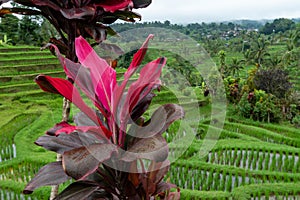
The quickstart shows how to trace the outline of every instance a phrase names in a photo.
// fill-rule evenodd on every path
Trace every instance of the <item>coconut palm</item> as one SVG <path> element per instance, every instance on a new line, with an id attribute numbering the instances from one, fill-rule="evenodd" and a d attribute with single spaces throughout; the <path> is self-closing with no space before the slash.
<path id="1" fill-rule="evenodd" d="M 232 58 L 232 62 L 229 65 L 229 73 L 232 74 L 233 77 L 237 76 L 238 78 L 239 76 L 239 72 L 243 69 L 244 69 L 243 63 L 244 65 L 245 61 L 246 60 L 241 59 L 243 60 L 238 60 L 238 58 Z"/>
<path id="2" fill-rule="evenodd" d="M 270 43 L 265 37 L 261 37 L 257 40 L 254 40 L 251 45 L 250 54 L 253 59 L 254 62 L 260 66 L 262 65 L 263 60 L 265 60 L 266 56 L 270 56 L 269 52 L 268 51 L 268 47 Z"/>

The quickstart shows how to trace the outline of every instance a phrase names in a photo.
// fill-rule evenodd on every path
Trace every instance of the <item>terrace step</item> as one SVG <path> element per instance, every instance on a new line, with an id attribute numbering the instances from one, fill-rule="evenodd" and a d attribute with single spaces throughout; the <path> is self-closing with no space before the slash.
<path id="1" fill-rule="evenodd" d="M 38 47 L 13 47 L 9 48 L 0 48 L 0 53 L 4 53 L 15 52 L 23 52 L 34 51 L 38 51 L 41 49 Z"/>
<path id="2" fill-rule="evenodd" d="M 46 71 L 52 71 L 56 70 L 57 71 L 62 69 L 61 65 L 57 62 L 59 61 L 53 61 L 55 62 L 51 62 L 48 64 L 31 64 L 25 65 L 7 66 L 0 66 L 0 76 L 3 75 L 1 76 L 7 75 L 5 76 L 11 75 L 28 74 L 28 73 Z"/>
<path id="3" fill-rule="evenodd" d="M 0 59 L 9 59 L 14 58 L 29 57 L 34 55 L 35 56 L 51 56 L 52 54 L 48 51 L 29 51 L 27 52 L 12 52 L 4 53 L 0 53 Z"/>
<path id="4" fill-rule="evenodd" d="M 16 93 L 24 91 L 36 90 L 39 89 L 39 86 L 35 83 L 34 82 L 32 83 L 19 84 L 4 86 L 0 86 L 0 94 L 11 93 Z"/>
<path id="5" fill-rule="evenodd" d="M 18 82 L 24 82 L 33 81 L 36 76 L 42 73 L 38 72 L 35 72 L 37 73 L 29 74 L 20 75 L 6 76 L 0 76 L 0 85 L 8 85 L 10 81 L 11 82 L 15 83 Z M 55 71 L 53 72 L 45 72 L 41 74 L 52 76 L 55 77 L 61 77 L 61 78 L 65 77 L 65 75 L 64 71 Z"/>
<path id="6" fill-rule="evenodd" d="M 53 56 L 49 57 L 34 58 L 30 58 L 14 59 L 1 60 L 0 62 L 0 66 L 13 66 L 17 65 L 34 64 L 43 64 L 41 63 L 48 64 L 46 63 L 57 61 L 57 58 Z"/>
<path id="7" fill-rule="evenodd" d="M 39 88 L 37 89 L 30 90 L 26 91 L 23 91 L 15 93 L 0 93 L 0 104 L 2 100 L 3 101 L 7 101 L 7 99 L 14 100 L 15 100 L 26 97 L 33 97 L 46 98 L 55 95 L 47 92 L 45 92 Z"/>

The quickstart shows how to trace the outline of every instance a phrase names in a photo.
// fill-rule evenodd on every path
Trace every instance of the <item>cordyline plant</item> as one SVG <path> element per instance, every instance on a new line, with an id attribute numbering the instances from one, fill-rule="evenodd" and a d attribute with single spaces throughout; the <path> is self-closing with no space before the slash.
<path id="1" fill-rule="evenodd" d="M 154 96 L 153 90 L 159 89 L 161 83 L 159 78 L 163 67 L 166 62 L 166 58 L 160 58 L 147 64 L 139 71 L 140 75 L 138 79 L 132 83 L 128 84 L 130 78 L 138 69 L 146 53 L 149 40 L 154 36 L 150 35 L 139 50 L 134 56 L 132 62 L 124 75 L 124 81 L 119 85 L 116 79 L 116 71 L 108 65 L 106 61 L 99 57 L 83 37 L 79 37 L 75 39 L 76 54 L 80 63 L 75 63 L 61 55 L 57 47 L 52 45 L 67 75 L 75 84 L 63 79 L 42 75 L 36 76 L 36 82 L 44 91 L 62 95 L 79 108 L 81 112 L 74 117 L 75 126 L 65 122 L 58 123 L 43 136 L 37 139 L 36 144 L 52 151 L 62 154 L 62 161 L 48 164 L 40 169 L 36 175 L 28 184 L 23 192 L 28 195 L 40 186 L 60 184 L 71 179 L 75 180 L 54 199 L 71 199 L 83 200 L 106 199 L 180 199 L 179 189 L 175 185 L 164 182 L 163 179 L 169 168 L 168 153 L 168 146 L 162 134 L 169 126 L 173 122 L 184 117 L 184 110 L 176 104 L 167 104 L 160 107 L 152 114 L 151 119 L 146 121 L 142 116 L 148 108 Z M 91 100 L 94 106 L 88 106 L 82 98 L 79 91 L 75 86 L 79 87 L 84 94 Z"/>

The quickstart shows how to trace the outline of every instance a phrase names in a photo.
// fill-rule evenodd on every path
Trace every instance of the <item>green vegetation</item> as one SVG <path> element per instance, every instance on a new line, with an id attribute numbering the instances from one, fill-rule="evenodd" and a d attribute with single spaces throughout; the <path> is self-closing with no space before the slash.
<path id="1" fill-rule="evenodd" d="M 299 67 L 299 30 L 296 25 L 288 26 L 283 30 L 273 33 L 267 36 L 262 34 L 271 25 L 259 26 L 261 33 L 233 24 L 209 24 L 201 25 L 193 24 L 186 26 L 174 25 L 165 22 L 162 26 L 187 33 L 206 47 L 223 75 L 229 107 L 227 117 L 222 131 L 214 123 L 217 119 L 218 112 L 212 115 L 210 102 L 213 94 L 204 97 L 205 88 L 202 77 L 193 70 L 191 64 L 178 57 L 169 58 L 170 65 L 186 76 L 192 74 L 188 79 L 192 84 L 179 86 L 180 95 L 176 94 L 166 87 L 162 87 L 153 100 L 152 105 L 173 102 L 183 104 L 186 112 L 193 116 L 200 113 L 201 119 L 192 120 L 191 125 L 197 132 L 192 143 L 179 159 L 172 163 L 167 179 L 181 188 L 181 199 L 261 199 L 273 197 L 277 199 L 292 198 L 297 199 L 300 195 L 300 132 L 298 128 L 300 123 L 299 110 L 299 75 L 297 71 Z M 26 184 L 39 168 L 47 163 L 56 159 L 56 155 L 45 150 L 33 144 L 36 139 L 60 120 L 62 101 L 61 97 L 42 92 L 33 82 L 34 77 L 40 73 L 57 77 L 64 77 L 63 71 L 56 58 L 47 51 L 40 52 L 38 48 L 25 46 L 17 47 L 6 46 L 0 48 L 0 135 L 1 139 L 0 150 L 0 198 L 7 199 L 30 199 L 21 194 Z M 221 135 L 211 151 L 205 157 L 199 152 L 208 131 L 221 131 Z M 176 122 L 166 131 L 165 136 L 169 143 L 176 139 L 181 122 Z M 273 71 L 275 79 L 269 80 L 277 82 L 280 89 L 262 87 L 268 85 L 264 83 L 264 73 Z M 31 199 L 49 199 L 50 187 L 44 187 L 34 192 Z M 184 144 L 178 145 L 170 145 L 170 152 L 175 154 L 185 148 Z M 151 60 L 161 53 L 169 57 L 169 53 L 165 51 L 158 52 L 150 51 L 147 59 Z M 124 56 L 119 62 L 120 66 L 129 66 Z M 192 103 L 188 97 L 190 92 L 195 92 L 196 98 Z M 119 81 L 124 73 L 124 69 L 117 69 Z M 193 103 L 197 103 L 201 106 L 199 110 L 194 110 Z M 115 25 L 121 29 L 129 25 Z M 153 107 L 144 116 L 149 117 Z M 221 37 L 221 33 L 229 33 Z M 8 39 L 16 36 L 10 35 Z M 162 80 L 168 80 L 167 76 Z"/>

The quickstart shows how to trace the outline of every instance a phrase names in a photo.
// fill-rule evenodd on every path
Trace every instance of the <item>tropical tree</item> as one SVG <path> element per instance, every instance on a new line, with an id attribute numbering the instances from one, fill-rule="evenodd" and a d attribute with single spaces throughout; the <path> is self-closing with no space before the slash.
<path id="1" fill-rule="evenodd" d="M 257 89 L 265 91 L 267 93 L 275 95 L 278 99 L 284 98 L 289 91 L 291 89 L 292 85 L 289 80 L 288 72 L 285 71 L 281 69 L 272 69 L 264 70 L 260 69 L 255 75 L 254 79 L 254 83 Z"/>
<path id="2" fill-rule="evenodd" d="M 219 70 L 223 78 L 225 77 L 226 69 L 227 71 L 226 58 L 226 52 L 223 50 L 221 50 L 221 52 L 220 50 L 218 54 L 219 58 L 219 63 L 220 67 L 219 65 Z"/>
<path id="3" fill-rule="evenodd" d="M 290 51 L 291 51 L 297 47 L 300 46 L 300 31 L 298 30 L 292 30 L 291 32 L 290 30 L 289 37 L 288 35 L 286 46 L 287 44 L 287 50 Z"/>
<path id="4" fill-rule="evenodd" d="M 270 56 L 270 55 L 268 51 L 268 47 L 270 43 L 265 37 L 262 36 L 257 39 L 252 41 L 251 43 L 250 54 L 250 58 L 251 56 L 255 64 L 259 64 L 257 65 L 261 66 L 263 62 L 266 58 L 266 56 Z"/>
<path id="5" fill-rule="evenodd" d="M 243 63 L 244 65 L 245 61 L 246 60 L 241 59 L 243 60 L 238 60 L 238 58 L 232 58 L 232 62 L 229 64 L 228 68 L 230 75 L 231 73 L 233 77 L 239 77 L 239 72 L 243 69 L 244 69 Z"/>
<path id="6" fill-rule="evenodd" d="M 16 43 L 18 39 L 19 22 L 19 18 L 13 15 L 9 15 L 4 18 L 1 19 L 0 28 L 1 39 L 2 38 L 3 38 L 5 34 L 7 38 L 10 39 L 12 44 L 16 44 Z"/>
<path id="7" fill-rule="evenodd" d="M 38 19 L 35 19 L 35 16 L 24 16 L 20 19 L 19 23 L 18 36 L 18 43 L 29 45 L 41 45 L 42 41 L 42 37 L 40 34 L 40 24 L 38 23 Z"/>

